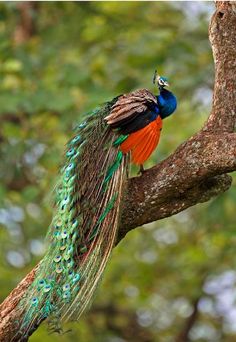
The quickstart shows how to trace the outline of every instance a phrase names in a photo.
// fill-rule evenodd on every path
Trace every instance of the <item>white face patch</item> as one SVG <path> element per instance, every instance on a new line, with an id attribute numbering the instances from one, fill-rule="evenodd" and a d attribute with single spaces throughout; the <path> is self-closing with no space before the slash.
<path id="1" fill-rule="evenodd" d="M 158 81 L 159 85 L 161 85 L 161 86 L 165 85 L 165 83 L 160 77 Z"/>
<path id="2" fill-rule="evenodd" d="M 169 86 L 168 82 L 161 77 L 159 77 L 158 80 L 158 85 L 161 87 Z"/>

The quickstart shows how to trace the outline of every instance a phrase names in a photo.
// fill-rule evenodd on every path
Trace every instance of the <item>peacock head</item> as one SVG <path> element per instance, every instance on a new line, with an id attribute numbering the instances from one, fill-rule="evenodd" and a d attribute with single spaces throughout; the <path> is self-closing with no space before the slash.
<path id="1" fill-rule="evenodd" d="M 158 75 L 157 71 L 156 69 L 154 75 L 153 80 L 153 84 L 155 84 L 160 88 L 158 89 L 163 89 L 164 87 L 169 86 L 168 81 L 169 80 L 165 77 Z"/>

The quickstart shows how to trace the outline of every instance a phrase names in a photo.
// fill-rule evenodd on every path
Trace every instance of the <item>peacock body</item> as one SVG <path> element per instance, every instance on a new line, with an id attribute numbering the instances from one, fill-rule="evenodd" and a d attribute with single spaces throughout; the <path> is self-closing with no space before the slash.
<path id="1" fill-rule="evenodd" d="M 145 89 L 139 90 L 117 97 L 91 112 L 87 116 L 85 121 L 77 126 L 73 138 L 68 142 L 55 194 L 55 206 L 53 219 L 48 232 L 48 249 L 37 270 L 34 281 L 27 291 L 26 296 L 20 301 L 19 305 L 22 310 L 22 320 L 19 324 L 20 336 L 28 336 L 33 328 L 49 316 L 55 330 L 58 322 L 78 319 L 90 302 L 110 255 L 116 239 L 119 222 L 120 206 L 125 187 L 130 161 L 141 166 L 149 157 L 158 144 L 163 119 L 173 113 L 177 104 L 175 96 L 163 87 L 169 85 L 164 77 L 156 76 L 155 79 L 159 87 L 160 93 L 157 97 Z"/>

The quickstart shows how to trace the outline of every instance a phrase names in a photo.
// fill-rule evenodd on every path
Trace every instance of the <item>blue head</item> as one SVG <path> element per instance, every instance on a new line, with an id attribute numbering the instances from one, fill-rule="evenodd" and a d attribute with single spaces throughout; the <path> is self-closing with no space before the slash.
<path id="1" fill-rule="evenodd" d="M 157 85 L 161 94 L 157 96 L 158 107 L 160 114 L 161 118 L 163 119 L 171 115 L 175 110 L 177 106 L 177 102 L 176 98 L 173 93 L 165 89 L 165 87 L 169 86 L 168 81 L 166 77 L 160 76 L 156 73 L 158 72 L 156 70 L 154 75 L 153 82 L 153 83 Z"/>
<path id="2" fill-rule="evenodd" d="M 168 81 L 168 79 L 166 77 L 158 75 L 157 71 L 156 69 L 154 75 L 153 79 L 153 83 L 157 85 L 159 88 L 159 90 L 161 90 L 165 87 L 168 87 L 169 86 Z"/>

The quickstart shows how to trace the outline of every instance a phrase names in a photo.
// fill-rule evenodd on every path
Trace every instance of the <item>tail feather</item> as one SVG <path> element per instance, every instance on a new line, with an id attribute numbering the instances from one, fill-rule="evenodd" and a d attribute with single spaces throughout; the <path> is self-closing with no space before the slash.
<path id="1" fill-rule="evenodd" d="M 89 116 L 86 121 L 77 127 L 75 136 L 69 141 L 67 150 L 65 154 L 65 162 L 62 168 L 59 183 L 56 189 L 55 208 L 54 216 L 48 232 L 48 251 L 40 264 L 34 281 L 19 304 L 24 313 L 20 326 L 25 335 L 40 321 L 49 316 L 53 317 L 50 322 L 66 321 L 79 318 L 90 301 L 93 295 L 110 255 L 116 239 L 122 190 L 126 180 L 128 160 L 129 156 L 121 153 L 117 147 L 117 136 L 105 123 L 104 118 L 108 113 L 113 103 L 109 103 L 98 109 Z"/>

